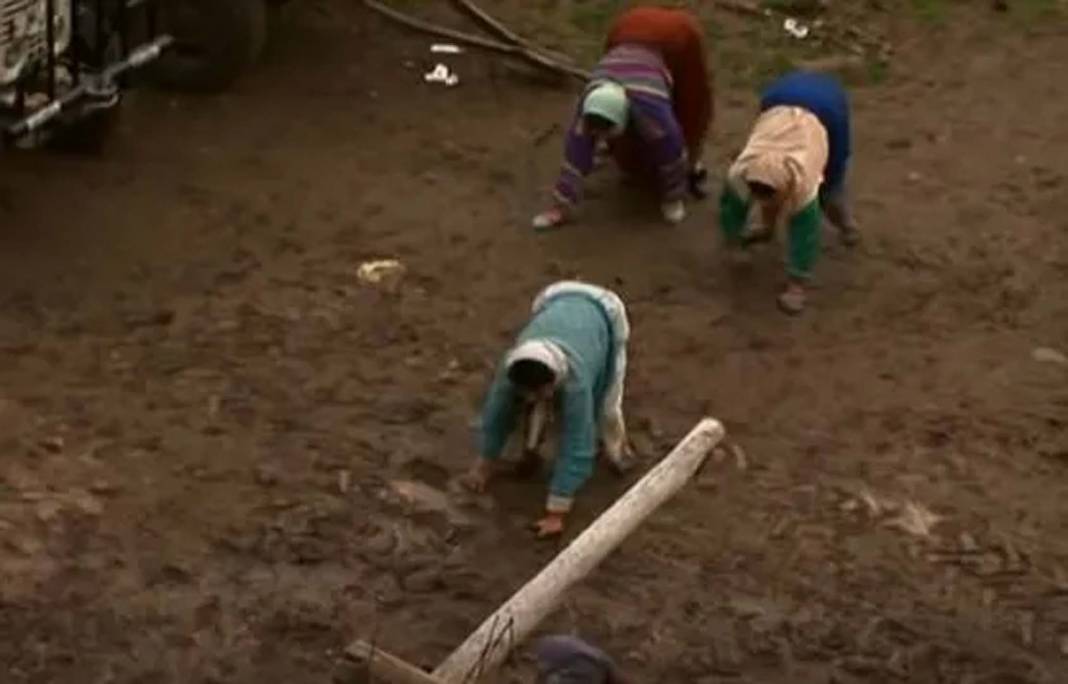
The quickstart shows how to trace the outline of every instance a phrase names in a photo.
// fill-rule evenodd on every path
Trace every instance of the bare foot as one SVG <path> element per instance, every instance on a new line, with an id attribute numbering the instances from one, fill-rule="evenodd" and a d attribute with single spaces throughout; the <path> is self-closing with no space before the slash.
<path id="1" fill-rule="evenodd" d="M 563 514 L 555 513 L 547 513 L 545 516 L 534 523 L 534 529 L 539 539 L 544 539 L 558 536 L 562 534 L 565 524 L 565 518 Z"/>

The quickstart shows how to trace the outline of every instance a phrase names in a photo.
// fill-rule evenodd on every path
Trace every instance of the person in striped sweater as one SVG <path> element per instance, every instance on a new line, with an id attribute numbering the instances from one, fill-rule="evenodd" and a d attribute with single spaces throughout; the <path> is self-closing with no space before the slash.
<path id="1" fill-rule="evenodd" d="M 621 472 L 631 466 L 622 406 L 629 328 L 625 307 L 619 296 L 609 290 L 585 283 L 563 280 L 544 289 L 533 302 L 532 317 L 499 366 L 483 407 L 479 458 L 462 480 L 473 491 L 484 491 L 520 418 L 532 405 L 552 404 L 560 424 L 559 452 L 555 462 L 545 514 L 534 524 L 540 537 L 560 535 L 575 495 L 592 473 L 600 436 L 606 457 Z"/>
<path id="2" fill-rule="evenodd" d="M 656 190 L 659 196 L 663 218 L 674 225 L 686 217 L 684 200 L 688 189 L 696 196 L 704 196 L 705 173 L 701 163 L 704 143 L 713 118 L 712 92 L 702 28 L 694 15 L 685 10 L 656 7 L 636 7 L 620 15 L 611 27 L 604 54 L 585 89 L 567 133 L 562 169 L 554 188 L 552 206 L 534 218 L 534 229 L 544 230 L 559 226 L 572 217 L 582 195 L 583 179 L 592 171 L 597 147 L 605 143 L 625 175 Z"/>
<path id="3" fill-rule="evenodd" d="M 781 309 L 792 314 L 802 312 L 805 302 L 805 285 L 820 251 L 821 215 L 825 214 L 838 229 L 843 242 L 850 246 L 857 244 L 860 235 L 851 210 L 847 188 L 847 171 L 851 153 L 850 111 L 846 92 L 836 80 L 826 75 L 799 71 L 782 76 L 766 89 L 761 100 L 761 110 L 744 149 L 729 169 L 720 202 L 720 225 L 729 249 L 740 254 L 751 244 L 772 238 L 776 229 L 785 223 L 787 235 L 787 284 L 777 300 Z M 752 211 L 756 211 L 754 228 L 750 228 Z"/>

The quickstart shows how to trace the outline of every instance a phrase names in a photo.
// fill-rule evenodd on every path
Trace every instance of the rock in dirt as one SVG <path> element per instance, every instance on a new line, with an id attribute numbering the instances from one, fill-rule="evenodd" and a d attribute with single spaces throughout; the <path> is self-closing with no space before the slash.
<path id="1" fill-rule="evenodd" d="M 1037 347 L 1032 352 L 1032 359 L 1038 363 L 1055 364 L 1055 365 L 1068 366 L 1068 356 L 1057 350 L 1045 347 Z"/>
<path id="2" fill-rule="evenodd" d="M 0 321 L 0 352 L 15 354 L 23 354 L 33 350 L 37 345 L 37 336 L 26 327 L 10 321 Z"/>
<path id="3" fill-rule="evenodd" d="M 376 555 L 383 556 L 387 555 L 393 551 L 397 545 L 397 537 L 393 530 L 388 527 L 382 526 L 362 544 L 362 549 L 369 553 Z"/>
<path id="4" fill-rule="evenodd" d="M 25 557 L 31 557 L 37 555 L 43 550 L 44 546 L 42 542 L 35 538 L 27 535 L 20 535 L 6 540 L 6 546 L 13 551 Z"/>
<path id="5" fill-rule="evenodd" d="M 351 471 L 345 469 L 337 471 L 337 487 L 340 494 L 346 494 L 350 491 L 352 482 Z"/>
<path id="6" fill-rule="evenodd" d="M 53 499 L 44 499 L 37 502 L 35 506 L 35 515 L 39 521 L 46 524 L 56 519 L 62 508 L 61 504 L 57 501 Z"/>
<path id="7" fill-rule="evenodd" d="M 112 496 L 120 492 L 120 487 L 109 481 L 102 479 L 97 479 L 90 485 L 89 490 L 91 493 L 101 496 Z"/>
<path id="8" fill-rule="evenodd" d="M 883 523 L 888 527 L 895 528 L 914 536 L 923 537 L 930 536 L 932 528 L 941 521 L 942 517 L 932 512 L 921 504 L 914 502 L 906 502 L 900 515 Z"/>
<path id="9" fill-rule="evenodd" d="M 884 671 L 884 664 L 881 660 L 871 657 L 859 655 L 845 656 L 838 662 L 838 666 L 845 671 L 857 675 L 873 675 Z"/>
<path id="10" fill-rule="evenodd" d="M 58 454 L 64 450 L 65 446 L 65 441 L 63 437 L 58 435 L 45 438 L 40 441 L 40 446 L 51 453 Z"/>
<path id="11" fill-rule="evenodd" d="M 87 491 L 75 490 L 68 495 L 68 500 L 72 506 L 79 512 L 87 516 L 94 517 L 100 516 L 105 508 L 100 500 Z"/>
<path id="12" fill-rule="evenodd" d="M 413 571 L 405 577 L 402 583 L 403 588 L 407 591 L 415 593 L 426 593 L 434 591 L 443 587 L 442 575 L 439 568 L 435 567 L 427 567 Z"/>
<path id="13" fill-rule="evenodd" d="M 396 607 L 402 604 L 404 601 L 403 591 L 399 584 L 393 576 L 389 574 L 380 574 L 371 583 L 369 587 L 369 592 L 382 607 Z"/>
<path id="14" fill-rule="evenodd" d="M 415 512 L 438 514 L 444 516 L 450 524 L 458 526 L 469 526 L 473 521 L 455 506 L 444 491 L 418 481 L 408 480 L 395 480 L 389 483 L 392 492 L 399 497 L 404 504 Z"/>
<path id="15" fill-rule="evenodd" d="M 278 469 L 269 464 L 260 464 L 255 469 L 255 478 L 257 483 L 266 487 L 277 485 L 280 479 Z"/>
<path id="16" fill-rule="evenodd" d="M 383 259 L 364 262 L 358 267 L 357 276 L 360 282 L 366 285 L 379 287 L 388 292 L 397 292 L 407 272 L 406 265 L 395 259 Z"/>

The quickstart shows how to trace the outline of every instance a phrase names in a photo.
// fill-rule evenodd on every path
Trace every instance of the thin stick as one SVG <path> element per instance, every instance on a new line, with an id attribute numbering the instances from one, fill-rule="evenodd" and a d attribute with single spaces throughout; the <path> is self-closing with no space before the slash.
<path id="1" fill-rule="evenodd" d="M 469 0 L 451 0 L 451 3 L 490 33 L 505 42 L 514 45 L 529 45 L 528 41 L 519 36 Z"/>
<path id="2" fill-rule="evenodd" d="M 460 11 L 472 18 L 479 25 L 505 43 L 518 46 L 546 57 L 565 65 L 571 61 L 568 56 L 540 46 L 516 33 L 482 9 L 471 0 L 451 0 L 452 4 Z M 589 74 L 583 70 L 584 79 L 588 79 Z"/>
<path id="3" fill-rule="evenodd" d="M 373 677 L 378 678 L 389 684 L 442 684 L 441 680 L 399 658 L 379 649 L 373 644 L 361 640 L 353 643 L 346 650 L 347 654 L 360 662 L 367 664 L 367 670 Z"/>
<path id="4" fill-rule="evenodd" d="M 680 490 L 691 478 L 710 452 L 724 437 L 724 429 L 718 421 L 707 417 L 699 423 L 670 453 L 595 521 L 536 576 L 518 591 L 490 617 L 433 672 L 443 684 L 459 684 L 478 662 L 482 662 L 486 672 L 497 668 L 509 654 L 510 644 L 502 645 L 494 639 L 497 625 L 503 620 L 512 622 L 515 643 L 523 641 L 558 604 L 567 590 L 587 575 L 655 510 Z"/>
<path id="5" fill-rule="evenodd" d="M 584 81 L 588 79 L 589 73 L 577 67 L 560 63 L 521 45 L 511 45 L 462 32 L 418 19 L 393 9 L 376 0 L 363 0 L 364 5 L 369 9 L 399 24 L 419 32 L 434 36 L 447 38 L 455 42 L 497 53 L 518 58 L 543 69 Z"/>
<path id="6" fill-rule="evenodd" d="M 768 17 L 772 15 L 772 10 L 765 8 L 761 8 L 755 4 L 733 0 L 719 0 L 713 4 L 733 12 L 750 16 Z"/>
<path id="7" fill-rule="evenodd" d="M 763 17 L 788 16 L 781 12 L 767 7 L 761 7 L 753 3 L 742 0 L 719 0 L 713 5 L 738 14 L 756 17 Z M 883 52 L 887 51 L 889 45 L 855 27 L 847 27 L 842 31 L 847 35 L 852 34 L 863 42 L 867 42 Z M 824 30 L 823 39 L 836 44 L 856 54 L 865 54 L 862 46 L 845 38 L 833 35 L 829 30 Z M 828 24 L 827 29 L 832 28 Z"/>

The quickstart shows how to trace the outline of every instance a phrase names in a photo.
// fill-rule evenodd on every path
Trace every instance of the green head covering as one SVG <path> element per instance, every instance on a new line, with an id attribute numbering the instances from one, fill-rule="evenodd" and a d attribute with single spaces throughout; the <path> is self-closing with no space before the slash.
<path id="1" fill-rule="evenodd" d="M 594 85 L 588 92 L 582 104 L 582 115 L 596 115 L 613 123 L 613 134 L 621 134 L 626 126 L 628 114 L 628 102 L 625 88 L 617 83 L 609 81 L 604 81 Z"/>

